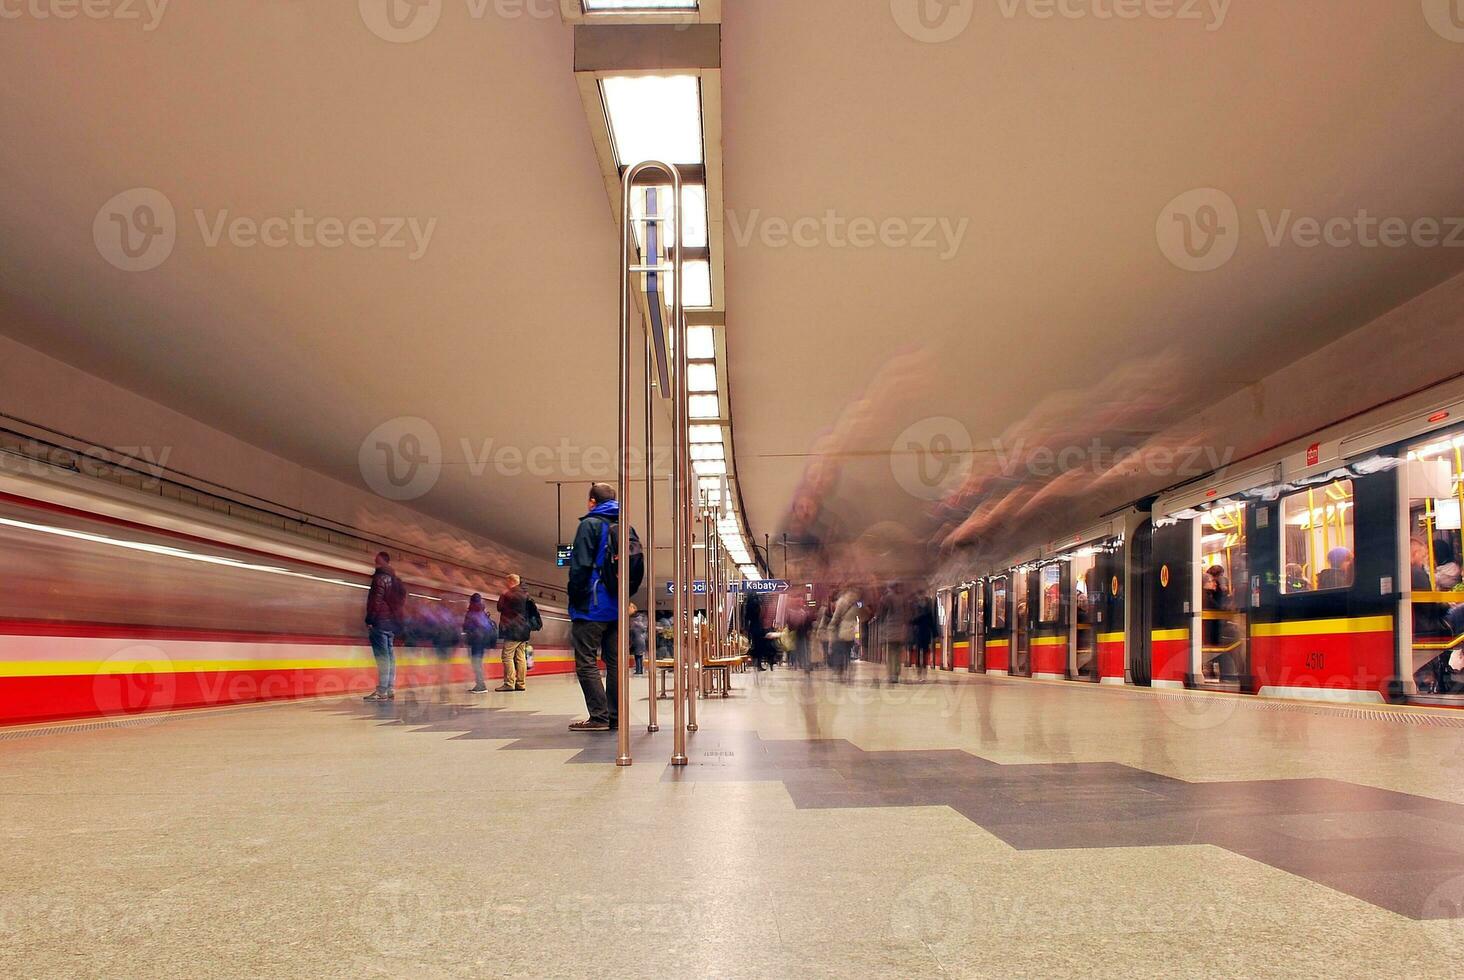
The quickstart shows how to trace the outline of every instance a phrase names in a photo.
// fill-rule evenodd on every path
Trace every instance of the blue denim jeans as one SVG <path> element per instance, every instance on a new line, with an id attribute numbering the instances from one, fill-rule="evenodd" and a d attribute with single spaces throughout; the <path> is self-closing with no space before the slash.
<path id="1" fill-rule="evenodd" d="M 392 632 L 372 628 L 369 632 L 370 644 L 377 664 L 378 676 L 377 693 L 385 695 L 391 693 L 394 689 L 396 669 L 393 647 L 394 636 Z"/>

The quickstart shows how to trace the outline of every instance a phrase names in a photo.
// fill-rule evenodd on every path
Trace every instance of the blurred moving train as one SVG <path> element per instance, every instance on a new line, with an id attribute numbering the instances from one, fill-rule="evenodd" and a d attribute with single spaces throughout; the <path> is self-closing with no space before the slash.
<path id="1" fill-rule="evenodd" d="M 374 546 L 354 552 L 223 516 L 116 488 L 90 485 L 84 477 L 41 479 L 0 470 L 0 725 L 365 691 L 375 685 L 375 671 L 362 620 Z M 449 656 L 439 657 L 432 641 L 460 626 L 471 590 L 496 599 L 482 570 L 455 568 L 458 581 L 484 581 L 483 589 L 414 576 L 411 557 L 401 556 L 397 569 L 409 586 L 408 637 L 399 649 L 399 686 L 466 682 L 470 673 L 464 648 L 455 642 Z M 540 602 L 546 628 L 534 638 L 537 674 L 570 672 L 567 614 Z M 495 654 L 489 652 L 490 675 L 502 676 Z"/>
<path id="2" fill-rule="evenodd" d="M 1464 510 L 1464 384 L 1454 381 L 1375 410 L 1136 504 L 1062 540 L 982 566 L 940 590 L 943 667 L 1044 679 L 1216 690 L 1289 698 L 1464 706 L 1464 585 L 1460 575 L 1461 514 Z"/>

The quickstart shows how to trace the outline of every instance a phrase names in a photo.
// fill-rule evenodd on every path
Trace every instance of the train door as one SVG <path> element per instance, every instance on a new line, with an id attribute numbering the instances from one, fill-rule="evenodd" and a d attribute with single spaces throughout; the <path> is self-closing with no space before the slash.
<path id="1" fill-rule="evenodd" d="M 989 631 L 985 644 L 985 668 L 987 673 L 1005 675 L 1011 673 L 1012 655 L 1012 575 L 1000 575 L 990 580 L 988 617 Z"/>
<path id="2" fill-rule="evenodd" d="M 1250 569 L 1248 542 L 1255 509 L 1244 502 L 1224 501 L 1206 510 L 1195 523 L 1200 615 L 1200 647 L 1199 670 L 1194 677 L 1195 685 L 1209 688 L 1250 692 L 1254 690 L 1250 669 L 1249 615 Z"/>
<path id="3" fill-rule="evenodd" d="M 970 657 L 968 669 L 971 672 L 985 672 L 985 657 L 984 640 L 986 632 L 985 612 L 987 607 L 986 600 L 986 582 L 980 581 L 972 589 L 972 603 L 970 633 Z"/>
<path id="4" fill-rule="evenodd" d="M 1024 570 L 1012 573 L 1012 617 L 1013 627 L 1011 672 L 1012 676 L 1027 677 L 1032 676 L 1031 642 L 1032 638 L 1032 618 L 1033 612 L 1031 600 L 1032 582 L 1032 572 Z"/>
<path id="5" fill-rule="evenodd" d="M 1193 552 L 1194 521 L 1178 520 L 1157 525 L 1152 536 L 1153 553 L 1150 562 L 1149 584 L 1151 600 L 1148 604 L 1152 617 L 1149 640 L 1150 682 L 1154 687 L 1183 687 L 1192 676 L 1193 654 L 1193 627 L 1197 612 L 1191 588 L 1191 556 Z"/>
<path id="6" fill-rule="evenodd" d="M 1126 681 L 1127 658 L 1126 617 L 1126 544 L 1120 539 L 1110 539 L 1101 546 L 1095 556 L 1094 583 L 1097 593 L 1092 612 L 1097 647 L 1098 679 L 1101 683 L 1122 684 Z"/>
<path id="7" fill-rule="evenodd" d="M 1069 629 L 1068 624 L 1069 604 L 1066 600 L 1066 593 L 1069 587 L 1067 573 L 1068 561 L 1047 563 L 1032 573 L 1036 590 L 1033 599 L 1033 617 L 1031 645 L 1031 675 L 1039 679 L 1060 680 L 1068 677 L 1069 643 Z"/>
<path id="8" fill-rule="evenodd" d="M 1402 538 L 1408 549 L 1409 574 L 1404 618 L 1412 633 L 1405 633 L 1403 665 L 1415 701 L 1456 704 L 1464 701 L 1464 597 L 1460 570 L 1464 541 L 1461 537 L 1461 514 L 1464 510 L 1464 434 L 1457 430 L 1446 435 L 1433 434 L 1427 441 L 1408 447 L 1401 478 L 1406 507 Z"/>
<path id="9" fill-rule="evenodd" d="M 1096 616 L 1104 590 L 1098 575 L 1098 555 L 1095 549 L 1084 549 L 1069 561 L 1068 579 L 1070 586 L 1070 638 L 1071 650 L 1068 675 L 1071 679 L 1088 682 L 1098 682 L 1101 677 L 1098 654 L 1098 634 Z"/>
<path id="10" fill-rule="evenodd" d="M 1152 661 L 1151 640 L 1154 620 L 1153 597 L 1155 580 L 1153 574 L 1155 528 L 1151 520 L 1143 519 L 1128 540 L 1126 560 L 1122 562 L 1118 573 L 1123 587 L 1130 590 L 1126 600 L 1128 609 L 1124 630 L 1129 675 L 1133 685 L 1148 686 L 1152 683 Z M 1117 622 L 1125 622 L 1123 617 Z"/>

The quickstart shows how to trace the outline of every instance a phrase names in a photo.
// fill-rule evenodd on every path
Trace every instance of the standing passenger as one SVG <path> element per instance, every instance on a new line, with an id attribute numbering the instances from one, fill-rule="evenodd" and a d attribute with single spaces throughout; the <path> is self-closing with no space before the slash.
<path id="1" fill-rule="evenodd" d="M 469 690 L 470 695 L 487 693 L 484 660 L 486 652 L 496 641 L 496 628 L 487 611 L 485 600 L 481 594 L 475 593 L 471 598 L 463 625 L 463 631 L 469 647 L 471 664 L 475 680 L 475 686 Z"/>
<path id="2" fill-rule="evenodd" d="M 630 646 L 635 666 L 635 674 L 639 676 L 644 674 L 645 667 L 644 662 L 647 649 L 648 625 L 648 618 L 645 612 L 639 609 L 633 602 L 630 607 L 629 627 L 630 631 Z"/>
<path id="3" fill-rule="evenodd" d="M 394 701 L 396 668 L 393 646 L 394 637 L 402 630 L 406 592 L 406 588 L 392 568 L 390 555 L 383 550 L 376 555 L 375 568 L 367 598 L 365 622 L 369 629 L 368 636 L 377 665 L 378 679 L 375 691 L 363 699 L 367 701 Z"/>
<path id="4" fill-rule="evenodd" d="M 571 731 L 588 732 L 615 730 L 619 725 L 618 630 L 618 587 L 620 574 L 629 574 L 629 592 L 638 590 L 644 562 L 627 570 L 618 569 L 618 540 L 621 533 L 632 534 L 630 553 L 638 554 L 633 530 L 619 528 L 620 509 L 615 488 L 599 482 L 592 487 L 588 501 L 588 512 L 580 521 L 573 546 L 568 583 L 571 635 L 577 674 L 586 703 L 589 719 L 569 725 Z M 606 681 L 602 681 L 597 660 L 603 659 L 607 669 Z"/>
<path id="5" fill-rule="evenodd" d="M 535 610 L 531 612 L 532 603 L 522 585 L 521 576 L 515 573 L 507 577 L 508 588 L 501 594 L 497 602 L 503 645 L 501 656 L 503 668 L 503 680 L 497 692 L 521 692 L 526 690 L 527 662 L 528 647 L 534 627 Z"/>

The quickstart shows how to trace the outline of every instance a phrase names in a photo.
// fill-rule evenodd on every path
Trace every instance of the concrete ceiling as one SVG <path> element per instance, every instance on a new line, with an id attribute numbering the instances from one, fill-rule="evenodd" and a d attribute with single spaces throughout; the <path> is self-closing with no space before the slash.
<path id="1" fill-rule="evenodd" d="M 1034 18 L 1018 3 L 977 3 L 965 32 L 945 43 L 924 43 L 901 31 L 888 0 L 745 0 L 728 6 L 724 28 L 725 158 L 729 223 L 835 214 L 841 218 L 970 220 L 964 242 L 952 255 L 906 247 L 785 247 L 761 233 L 728 245 L 729 332 L 739 467 L 753 528 L 874 535 L 876 550 L 913 556 L 916 565 L 964 515 L 941 510 L 911 475 L 932 438 L 969 439 L 978 471 L 990 477 L 1023 441 L 1052 448 L 1131 445 L 1387 311 L 1464 268 L 1464 249 L 1270 248 L 1256 213 L 1332 216 L 1455 216 L 1464 214 L 1464 48 L 1431 29 L 1417 2 L 1237 3 L 1216 31 L 1210 5 L 1196 5 L 1206 21 Z M 1196 188 L 1223 189 L 1243 218 L 1238 253 L 1216 272 L 1182 271 L 1160 251 L 1155 226 L 1172 198 Z M 1178 480 L 1161 476 L 1059 501 L 1044 517 L 1048 532 L 1074 532 L 1109 508 Z M 1348 414 L 1346 378 L 1318 378 L 1337 389 L 1337 418 Z M 987 494 L 1042 480 L 983 480 Z M 787 520 L 800 486 L 807 515 Z M 1069 10 L 1111 10 L 1115 5 L 1078 3 Z"/>
<path id="2" fill-rule="evenodd" d="M 1112 443 L 1156 431 L 1460 271 L 1464 249 L 1268 248 L 1255 213 L 1464 215 L 1464 48 L 1429 29 L 1416 2 L 1236 3 L 1218 31 L 1192 21 L 1005 18 L 1000 3 L 978 3 L 966 31 L 947 43 L 922 43 L 899 29 L 889 0 L 740 0 L 726 5 L 723 44 L 730 368 L 738 470 L 754 534 L 782 530 L 800 487 L 817 500 L 820 527 L 874 528 L 916 559 L 954 520 L 908 479 L 914 444 L 953 432 L 990 459 L 994 440 L 1032 432 L 1056 447 L 1094 431 Z M 554 544 L 552 473 L 474 473 L 462 449 L 613 446 L 614 228 L 572 73 L 572 32 L 541 5 L 506 6 L 519 17 L 447 2 L 436 29 L 416 43 L 388 43 L 366 27 L 355 4 L 170 4 L 156 31 L 134 22 L 20 18 L 0 29 L 0 224 L 0 331 L 313 468 L 359 483 L 358 453 L 369 432 L 398 416 L 427 419 L 444 445 L 444 477 L 414 506 L 529 553 Z M 195 216 L 289 216 L 298 208 L 311 216 L 436 219 L 429 247 L 413 262 L 408 249 L 209 246 Z M 1218 272 L 1186 273 L 1165 259 L 1156 242 L 1156 221 L 1177 194 L 1205 186 L 1227 191 L 1245 218 L 1239 254 Z M 915 248 L 778 247 L 754 221 L 825 216 L 970 221 L 954 254 Z M 177 246 L 156 270 L 124 273 L 100 258 L 91 230 L 102 202 L 134 186 L 160 190 L 177 211 Z"/>

